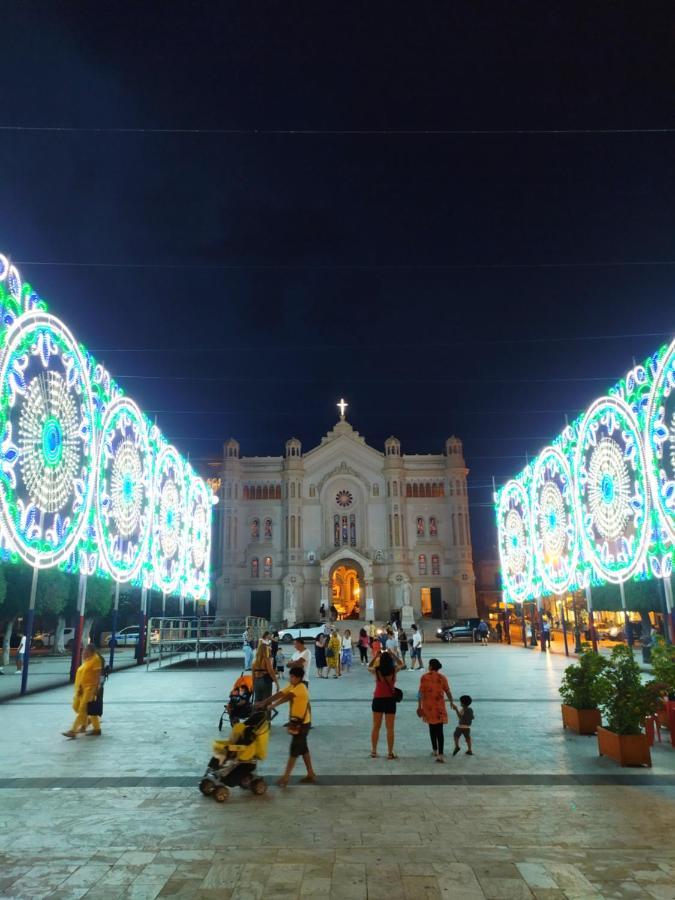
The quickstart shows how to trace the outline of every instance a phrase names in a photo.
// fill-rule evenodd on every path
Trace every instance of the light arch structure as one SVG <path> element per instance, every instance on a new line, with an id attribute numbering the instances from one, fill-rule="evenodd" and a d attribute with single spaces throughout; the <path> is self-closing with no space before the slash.
<path id="1" fill-rule="evenodd" d="M 209 488 L 113 379 L 47 306 L 5 255 L 0 253 L 0 546 L 11 559 L 22 560 L 37 569 L 59 566 L 71 572 L 106 577 L 208 602 L 210 591 L 211 507 L 217 501 Z"/>

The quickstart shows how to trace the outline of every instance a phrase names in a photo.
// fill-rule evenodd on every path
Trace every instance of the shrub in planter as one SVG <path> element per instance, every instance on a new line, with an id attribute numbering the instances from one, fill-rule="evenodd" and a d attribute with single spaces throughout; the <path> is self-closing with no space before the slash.
<path id="1" fill-rule="evenodd" d="M 675 701 L 675 646 L 667 644 L 663 637 L 658 636 L 652 647 L 652 668 L 655 680 L 663 685 L 670 701 Z"/>
<path id="2" fill-rule="evenodd" d="M 608 724 L 598 729 L 599 752 L 616 760 L 622 765 L 651 765 L 648 741 L 642 730 L 642 724 L 645 717 L 656 714 L 661 686 L 653 681 L 643 685 L 640 669 L 631 649 L 625 645 L 618 645 L 612 649 L 609 663 L 599 677 L 605 695 L 599 704 Z"/>
<path id="3" fill-rule="evenodd" d="M 559 690 L 563 703 L 561 707 L 564 727 L 569 727 L 580 734 L 594 734 L 601 721 L 600 713 L 598 708 L 605 696 L 606 686 L 599 676 L 608 666 L 607 660 L 591 650 L 588 644 L 583 647 L 578 663 L 568 666 L 563 676 Z"/>

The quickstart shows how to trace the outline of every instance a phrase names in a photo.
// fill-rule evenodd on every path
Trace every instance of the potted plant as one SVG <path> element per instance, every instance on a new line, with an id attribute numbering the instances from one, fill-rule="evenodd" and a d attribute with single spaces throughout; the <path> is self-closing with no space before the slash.
<path id="1" fill-rule="evenodd" d="M 622 766 L 643 765 L 652 766 L 648 740 L 642 728 L 645 717 L 655 714 L 659 701 L 660 686 L 653 681 L 643 685 L 640 668 L 634 657 L 632 649 L 625 645 L 617 645 L 612 651 L 608 664 L 599 677 L 602 684 L 603 696 L 600 706 L 607 723 L 606 727 L 600 726 L 597 730 L 599 753 L 610 757 Z"/>
<path id="2" fill-rule="evenodd" d="M 651 659 L 653 672 L 656 681 L 663 685 L 663 693 L 662 702 L 658 710 L 659 721 L 662 726 L 669 727 L 669 718 L 671 711 L 675 709 L 675 647 L 667 643 L 663 637 L 659 636 L 654 639 Z"/>
<path id="3" fill-rule="evenodd" d="M 580 734 L 587 735 L 595 734 L 601 723 L 601 716 L 599 706 L 603 698 L 605 684 L 599 677 L 608 664 L 606 659 L 591 650 L 587 643 L 582 648 L 578 663 L 568 666 L 563 675 L 559 691 L 563 702 L 561 706 L 563 726 L 568 727 Z"/>

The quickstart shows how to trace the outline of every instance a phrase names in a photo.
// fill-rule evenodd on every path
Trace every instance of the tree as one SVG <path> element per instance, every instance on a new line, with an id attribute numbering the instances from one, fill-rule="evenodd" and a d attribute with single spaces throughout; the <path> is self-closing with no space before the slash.
<path id="1" fill-rule="evenodd" d="M 96 577 L 89 577 L 87 581 L 87 589 L 85 605 L 85 620 L 83 630 L 83 645 L 88 644 L 89 636 L 94 619 L 108 615 L 112 606 L 114 590 L 114 582 L 110 580 Z"/>
<path id="2" fill-rule="evenodd" d="M 2 666 L 9 665 L 10 645 L 10 639 L 17 616 L 24 611 L 28 609 L 32 575 L 32 570 L 23 563 L 13 564 L 4 562 L 1 566 L 6 587 L 6 591 L 2 610 L 5 626 L 3 641 Z"/>

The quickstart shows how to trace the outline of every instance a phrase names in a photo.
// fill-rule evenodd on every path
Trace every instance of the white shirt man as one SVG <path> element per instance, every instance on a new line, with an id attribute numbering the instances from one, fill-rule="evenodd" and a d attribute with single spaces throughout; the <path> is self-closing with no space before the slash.
<path id="1" fill-rule="evenodd" d="M 417 668 L 422 668 L 421 650 L 423 641 L 422 640 L 422 635 L 414 624 L 412 627 L 412 653 L 411 668 L 416 668 L 415 663 L 417 661 Z"/>
<path id="2" fill-rule="evenodd" d="M 304 672 L 303 682 L 308 682 L 309 678 L 310 665 L 311 661 L 311 654 L 309 650 L 305 648 L 304 640 L 298 638 L 294 643 L 295 651 L 291 658 L 289 665 L 289 670 L 294 666 L 299 666 L 303 668 Z"/>

